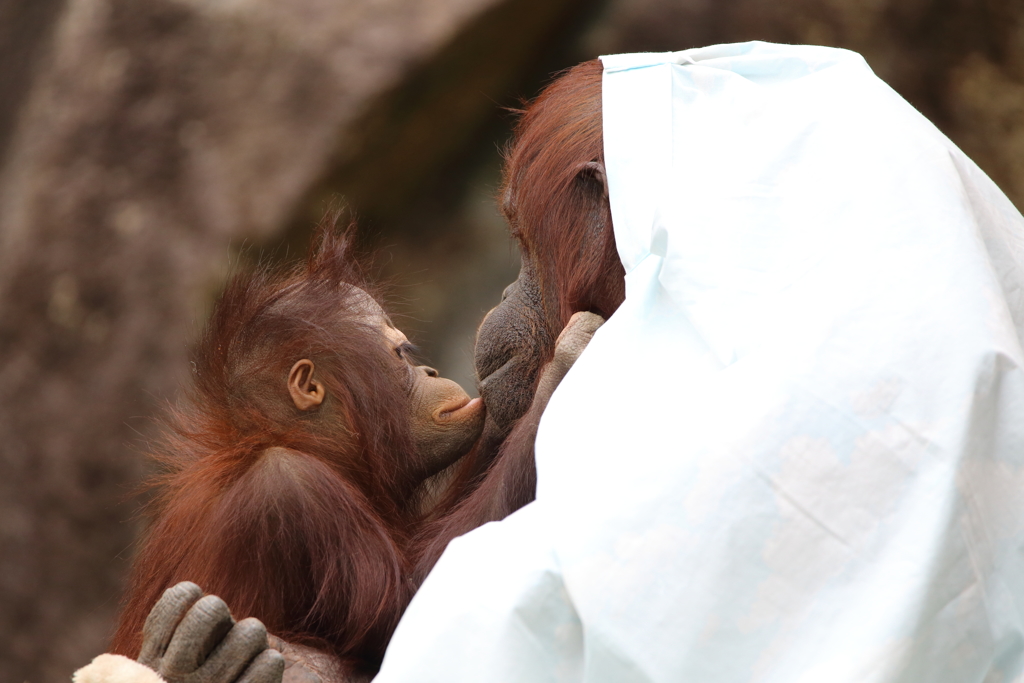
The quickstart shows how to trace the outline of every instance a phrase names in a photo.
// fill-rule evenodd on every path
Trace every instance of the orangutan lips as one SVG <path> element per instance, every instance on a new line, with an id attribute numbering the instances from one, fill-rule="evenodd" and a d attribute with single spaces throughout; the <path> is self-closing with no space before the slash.
<path id="1" fill-rule="evenodd" d="M 438 422 L 455 421 L 460 421 L 481 408 L 483 404 L 480 398 L 475 398 L 471 399 L 467 396 L 451 403 L 438 413 L 436 418 Z"/>

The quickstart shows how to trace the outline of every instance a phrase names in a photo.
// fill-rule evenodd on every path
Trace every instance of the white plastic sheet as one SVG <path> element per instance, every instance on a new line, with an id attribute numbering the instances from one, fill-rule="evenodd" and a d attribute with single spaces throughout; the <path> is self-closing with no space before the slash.
<path id="1" fill-rule="evenodd" d="M 617 246 L 628 274 L 626 302 L 601 330 L 553 397 L 537 437 L 538 498 L 521 512 L 454 541 L 409 608 L 392 642 L 378 681 L 964 682 L 1021 680 L 1024 604 L 1024 220 L 993 183 L 942 134 L 874 75 L 857 54 L 836 49 L 748 43 L 660 54 L 603 57 L 605 150 Z"/>

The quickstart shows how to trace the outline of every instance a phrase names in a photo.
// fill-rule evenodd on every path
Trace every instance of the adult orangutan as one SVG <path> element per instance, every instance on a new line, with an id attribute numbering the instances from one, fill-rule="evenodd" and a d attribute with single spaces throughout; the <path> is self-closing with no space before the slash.
<path id="1" fill-rule="evenodd" d="M 516 127 L 514 140 L 507 153 L 500 207 L 519 246 L 523 265 L 518 279 L 507 288 L 499 305 L 491 311 L 479 329 L 475 357 L 480 391 L 492 421 L 509 427 L 527 411 L 541 366 L 552 356 L 555 339 L 576 312 L 589 311 L 607 319 L 625 299 L 625 273 L 615 245 L 604 166 L 601 95 L 602 67 L 599 60 L 589 60 L 569 70 L 552 82 L 522 114 Z"/>
<path id="2" fill-rule="evenodd" d="M 234 614 L 259 617 L 271 632 L 291 642 L 327 651 L 342 663 L 341 677 L 371 673 L 407 600 L 451 539 L 486 522 L 501 519 L 534 499 L 533 439 L 548 398 L 598 326 L 624 300 L 624 273 L 615 248 L 602 161 L 600 63 L 595 60 L 571 69 L 551 84 L 523 114 L 507 157 L 501 207 L 522 253 L 522 271 L 481 325 L 477 341 L 476 364 L 491 438 L 505 439 L 492 464 L 483 453 L 485 474 L 460 483 L 463 494 L 448 496 L 454 507 L 434 514 L 409 546 L 417 517 L 417 486 L 464 454 L 481 427 L 473 404 L 468 404 L 459 439 L 416 457 L 414 433 L 395 415 L 409 415 L 408 401 L 382 379 L 408 365 L 401 351 L 405 341 L 370 298 L 351 286 L 353 276 L 330 242 L 310 262 L 308 273 L 295 275 L 283 286 L 261 279 L 229 288 L 200 347 L 196 389 L 216 399 L 201 399 L 180 424 L 203 426 L 172 445 L 200 464 L 203 453 L 224 452 L 227 463 L 196 468 L 176 477 L 161 498 L 164 518 L 175 518 L 167 532 L 158 524 L 140 556 L 131 599 L 114 642 L 114 651 L 134 656 L 139 649 L 144 615 L 163 589 L 185 578 L 224 598 Z M 142 660 L 173 681 L 182 677 L 149 652 L 167 648 L 179 620 L 187 633 L 175 642 L 189 674 L 200 669 L 214 643 L 253 626 L 232 623 L 225 606 L 205 607 L 196 586 L 177 587 L 151 616 Z M 317 339 L 324 354 L 340 347 L 364 361 L 356 377 L 349 374 L 356 364 L 328 365 L 303 349 L 301 338 L 312 333 L 312 324 L 287 341 L 240 329 L 238 322 L 265 308 L 279 318 L 268 328 L 278 335 L 291 331 L 284 320 L 330 319 L 323 302 L 344 296 L 333 337 Z M 232 333 L 269 356 L 259 362 L 238 356 L 237 381 L 256 366 L 287 377 L 291 402 L 282 399 L 286 387 L 265 374 L 232 388 L 224 384 Z M 252 526 L 259 511 L 284 488 L 287 482 L 291 516 L 301 540 Z M 333 469 L 357 485 L 338 492 L 316 490 L 311 481 Z M 244 551 L 253 543 L 263 543 L 274 560 L 254 563 Z M 233 658 L 249 660 L 262 648 L 232 644 Z M 207 674 L 206 681 L 233 680 L 243 669 Z M 186 536 L 190 546 L 180 552 L 161 539 Z M 345 396 L 344 409 L 323 410 L 330 395 Z M 437 374 L 423 367 L 412 372 L 419 382 L 429 384 Z M 369 441 L 362 451 L 352 449 L 352 431 Z M 300 312 L 296 304 L 308 289 L 311 312 Z M 411 547 L 416 548 L 411 580 L 404 580 Z M 226 477 L 244 484 L 221 495 Z M 322 384 L 310 384 L 310 376 L 325 365 Z M 344 510 L 331 521 L 316 508 Z M 339 464 L 330 459 L 337 452 L 352 454 Z M 295 556 L 303 556 L 299 578 L 293 566 Z M 337 676 L 314 662 L 320 676 Z M 217 517 L 206 511 L 216 502 Z M 201 491 L 198 503 L 189 488 Z M 359 503 L 341 500 L 355 494 Z"/>

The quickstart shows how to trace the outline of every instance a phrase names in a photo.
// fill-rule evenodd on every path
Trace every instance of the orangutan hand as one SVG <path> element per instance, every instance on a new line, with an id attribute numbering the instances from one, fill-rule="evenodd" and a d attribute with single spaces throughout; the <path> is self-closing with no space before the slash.
<path id="1" fill-rule="evenodd" d="M 554 357 L 552 363 L 556 364 L 562 371 L 563 377 L 577 360 L 589 343 L 597 330 L 604 324 L 605 320 L 601 316 L 591 312 L 577 312 L 571 318 L 556 340 Z"/>
<path id="2" fill-rule="evenodd" d="M 265 626 L 256 618 L 248 618 L 236 623 L 222 599 L 212 595 L 204 596 L 202 591 L 195 583 L 183 582 L 168 589 L 150 612 L 143 629 L 143 642 L 138 662 L 154 670 L 169 683 L 281 683 L 285 662 L 281 653 L 269 648 Z"/>
<path id="3" fill-rule="evenodd" d="M 576 312 L 556 339 L 554 357 L 543 367 L 532 407 L 542 412 L 554 391 L 585 349 L 596 331 L 606 321 L 600 316 L 590 312 Z"/>

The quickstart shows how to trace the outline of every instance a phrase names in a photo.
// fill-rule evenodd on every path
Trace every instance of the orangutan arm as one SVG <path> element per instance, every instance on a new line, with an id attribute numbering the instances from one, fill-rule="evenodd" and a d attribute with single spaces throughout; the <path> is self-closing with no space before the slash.
<path id="1" fill-rule="evenodd" d="M 370 683 L 371 677 L 346 672 L 335 658 L 328 654 L 311 647 L 289 643 L 271 634 L 268 638 L 270 648 L 282 653 L 285 663 L 282 683 Z"/>

